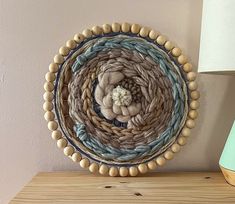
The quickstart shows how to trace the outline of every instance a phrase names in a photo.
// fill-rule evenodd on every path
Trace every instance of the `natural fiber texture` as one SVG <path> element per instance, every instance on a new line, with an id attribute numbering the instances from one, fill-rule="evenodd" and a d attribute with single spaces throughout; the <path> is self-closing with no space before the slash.
<path id="1" fill-rule="evenodd" d="M 58 91 L 56 94 L 56 106 L 59 115 L 61 127 L 65 133 L 75 144 L 77 149 L 87 153 L 89 157 L 99 161 L 111 164 L 135 164 L 147 161 L 159 155 L 167 149 L 176 139 L 181 129 L 185 122 L 188 111 L 188 106 L 187 87 L 184 79 L 177 65 L 167 54 L 154 44 L 138 37 L 131 37 L 127 35 L 117 35 L 109 37 L 103 36 L 98 38 L 90 39 L 79 47 L 70 55 L 62 66 L 60 76 L 58 79 Z M 117 100 L 113 98 L 115 96 Z"/>

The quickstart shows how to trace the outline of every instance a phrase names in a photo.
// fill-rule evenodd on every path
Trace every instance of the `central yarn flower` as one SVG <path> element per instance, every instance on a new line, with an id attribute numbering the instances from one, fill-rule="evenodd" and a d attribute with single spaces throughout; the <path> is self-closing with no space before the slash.
<path id="1" fill-rule="evenodd" d="M 112 98 L 114 102 L 115 105 L 122 106 L 128 106 L 130 105 L 132 101 L 132 97 L 130 91 L 127 90 L 118 85 L 117 87 L 113 89 L 112 94 Z"/>
<path id="2" fill-rule="evenodd" d="M 123 123 L 127 123 L 131 118 L 139 113 L 141 109 L 141 105 L 142 104 L 133 99 L 137 98 L 131 95 L 136 92 L 135 88 L 132 84 L 128 84 L 125 76 L 123 73 L 110 69 L 102 72 L 98 75 L 98 83 L 95 90 L 95 98 L 96 102 L 100 105 L 100 110 L 104 117 L 109 120 L 113 120 L 115 119 Z M 122 84 L 133 89 L 129 91 L 127 88 L 123 88 Z"/>

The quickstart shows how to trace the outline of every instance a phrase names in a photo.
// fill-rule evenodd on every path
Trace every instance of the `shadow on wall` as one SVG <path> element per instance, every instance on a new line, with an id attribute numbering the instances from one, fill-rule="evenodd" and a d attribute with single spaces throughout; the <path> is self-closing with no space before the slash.
<path id="1" fill-rule="evenodd" d="M 194 69 L 194 71 L 197 71 L 198 59 L 199 54 L 200 36 L 201 23 L 202 7 L 202 0 L 198 0 L 200 1 L 193 1 L 195 2 L 189 1 L 187 1 L 187 8 L 185 8 L 185 12 L 187 13 L 187 24 L 186 28 L 187 28 L 186 42 L 186 46 L 184 49 L 188 52 L 184 52 L 189 55 L 189 58 L 193 65 Z"/>
<path id="2" fill-rule="evenodd" d="M 205 144 L 207 147 L 205 152 L 204 152 L 207 163 L 207 169 L 215 169 L 215 164 L 217 164 L 216 168 L 217 170 L 219 166 L 218 162 L 231 127 L 235 118 L 235 106 L 234 108 L 235 100 L 235 94 L 234 90 L 235 86 L 235 76 L 222 76 L 216 75 L 201 74 L 200 79 L 204 79 L 199 82 L 201 86 L 201 92 L 202 96 L 200 102 L 202 104 L 200 108 L 200 132 L 202 133 L 201 137 L 206 137 Z"/>

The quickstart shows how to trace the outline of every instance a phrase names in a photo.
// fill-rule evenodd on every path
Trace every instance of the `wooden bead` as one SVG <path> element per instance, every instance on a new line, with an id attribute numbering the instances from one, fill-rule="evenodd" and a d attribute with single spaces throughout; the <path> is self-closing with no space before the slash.
<path id="1" fill-rule="evenodd" d="M 196 78 L 197 74 L 194 72 L 189 72 L 187 75 L 187 79 L 190 81 L 194 81 Z"/>
<path id="2" fill-rule="evenodd" d="M 186 72 L 191 72 L 192 70 L 192 64 L 191 63 L 187 63 L 183 65 L 183 70 Z"/>
<path id="3" fill-rule="evenodd" d="M 84 29 L 82 33 L 85 37 L 86 38 L 90 38 L 92 35 L 92 31 L 89 29 L 85 29 L 85 31 Z"/>
<path id="4" fill-rule="evenodd" d="M 88 168 L 90 164 L 90 162 L 87 158 L 83 158 L 80 162 L 80 166 L 83 168 Z"/>
<path id="5" fill-rule="evenodd" d="M 185 127 L 184 127 L 181 132 L 182 136 L 189 137 L 191 133 L 191 130 L 189 128 Z"/>
<path id="6" fill-rule="evenodd" d="M 164 157 L 160 156 L 156 159 L 156 163 L 160 166 L 162 166 L 166 163 L 166 159 Z"/>
<path id="7" fill-rule="evenodd" d="M 139 172 L 141 173 L 145 173 L 149 170 L 148 169 L 146 164 L 139 164 L 138 167 Z"/>
<path id="8" fill-rule="evenodd" d="M 97 173 L 99 169 L 99 165 L 98 164 L 94 162 L 95 163 L 92 163 L 89 167 L 89 171 L 92 173 Z"/>
<path id="9" fill-rule="evenodd" d="M 59 53 L 63 56 L 67 56 L 69 54 L 70 50 L 68 47 L 64 46 L 62 46 L 61 48 L 60 46 Z"/>
<path id="10" fill-rule="evenodd" d="M 189 113 L 189 117 L 192 119 L 196 119 L 198 116 L 198 112 L 195 110 L 190 110 Z"/>
<path id="11" fill-rule="evenodd" d="M 167 41 L 164 45 L 165 49 L 169 51 L 173 49 L 174 45 L 171 41 Z"/>
<path id="12" fill-rule="evenodd" d="M 187 62 L 187 57 L 184 55 L 180 55 L 178 58 L 178 62 L 183 65 L 184 64 Z"/>
<path id="13" fill-rule="evenodd" d="M 164 157 L 168 160 L 169 160 L 173 159 L 174 155 L 174 153 L 172 151 L 168 150 L 164 153 Z"/>
<path id="14" fill-rule="evenodd" d="M 44 85 L 44 90 L 50 92 L 54 90 L 54 84 L 50 82 L 45 82 Z"/>
<path id="15" fill-rule="evenodd" d="M 155 161 L 151 161 L 147 163 L 148 168 L 151 170 L 155 170 L 157 167 L 157 165 Z"/>
<path id="16" fill-rule="evenodd" d="M 181 148 L 179 144 L 176 143 L 172 145 L 171 148 L 172 152 L 176 153 L 180 151 Z"/>
<path id="17" fill-rule="evenodd" d="M 128 175 L 128 169 L 125 167 L 121 167 L 120 166 L 119 171 L 120 176 L 125 177 Z"/>
<path id="18" fill-rule="evenodd" d="M 157 37 L 156 42 L 160 45 L 164 45 L 166 41 L 167 40 L 165 36 L 164 36 L 161 35 Z"/>
<path id="19" fill-rule="evenodd" d="M 46 102 L 48 101 L 44 102 L 43 107 L 44 111 L 51 111 L 53 108 L 53 104 L 50 102 Z"/>
<path id="20" fill-rule="evenodd" d="M 54 120 L 55 116 L 55 114 L 53 112 L 49 111 L 47 111 L 44 115 L 45 120 L 50 121 Z"/>
<path id="21" fill-rule="evenodd" d="M 75 40 L 71 39 L 73 40 L 69 40 L 66 42 L 66 46 L 71 49 L 74 49 L 75 48 L 77 44 L 76 44 Z"/>
<path id="22" fill-rule="evenodd" d="M 139 33 L 141 37 L 145 37 L 148 36 L 148 35 L 150 31 L 151 30 L 147 27 L 143 27 L 141 28 Z"/>
<path id="23" fill-rule="evenodd" d="M 112 26 L 112 31 L 115 32 L 120 32 L 121 28 L 121 27 L 119 23 L 112 23 L 111 28 Z"/>
<path id="24" fill-rule="evenodd" d="M 195 110 L 199 108 L 200 106 L 200 104 L 198 100 L 192 100 L 190 103 L 190 108 Z"/>
<path id="25" fill-rule="evenodd" d="M 190 94 L 191 98 L 195 100 L 199 99 L 200 98 L 200 94 L 199 91 L 192 91 Z"/>
<path id="26" fill-rule="evenodd" d="M 62 137 L 62 133 L 58 130 L 56 130 L 52 132 L 51 136 L 54 140 L 58 140 Z"/>
<path id="27" fill-rule="evenodd" d="M 102 34 L 103 31 L 101 27 L 99 26 L 94 26 L 93 28 L 92 26 L 92 31 L 94 35 L 98 35 Z"/>
<path id="28" fill-rule="evenodd" d="M 58 64 L 62 64 L 64 62 L 64 58 L 61 54 L 57 54 L 56 56 L 55 54 L 54 61 L 54 62 Z"/>
<path id="29" fill-rule="evenodd" d="M 197 89 L 198 87 L 197 82 L 195 81 L 191 81 L 193 82 L 189 82 L 188 87 L 191 91 L 193 91 Z"/>
<path id="30" fill-rule="evenodd" d="M 139 26 L 141 25 L 136 24 L 132 24 L 131 28 L 131 32 L 135 34 L 139 33 L 141 27 Z"/>
<path id="31" fill-rule="evenodd" d="M 103 164 L 102 164 L 99 169 L 99 173 L 102 175 L 106 175 L 108 173 L 109 169 L 107 165 Z"/>
<path id="32" fill-rule="evenodd" d="M 186 122 L 186 126 L 189 128 L 194 128 L 195 127 L 195 123 L 194 120 L 190 119 L 189 118 Z"/>
<path id="33" fill-rule="evenodd" d="M 138 169 L 135 167 L 133 166 L 129 168 L 129 175 L 132 176 L 137 176 L 138 174 Z"/>
<path id="34" fill-rule="evenodd" d="M 125 24 L 124 22 L 121 26 L 121 31 L 127 33 L 125 32 L 129 32 L 131 28 L 131 25 L 130 24 L 125 22 Z"/>
<path id="35" fill-rule="evenodd" d="M 55 63 L 51 63 L 49 66 L 49 71 L 55 73 L 57 72 L 59 68 L 57 64 Z"/>
<path id="36" fill-rule="evenodd" d="M 106 33 L 110 33 L 112 30 L 111 25 L 107 24 L 105 24 L 101 27 L 103 28 L 103 32 Z"/>
<path id="37" fill-rule="evenodd" d="M 57 141 L 57 145 L 59 148 L 63 148 L 67 146 L 68 143 L 66 139 L 64 138 L 62 138 Z"/>
<path id="38" fill-rule="evenodd" d="M 118 175 L 118 169 L 115 167 L 111 167 L 109 170 L 109 176 L 110 176 L 114 177 Z"/>
<path id="39" fill-rule="evenodd" d="M 74 148 L 72 146 L 68 146 L 64 148 L 64 154 L 67 156 L 71 156 L 74 152 Z"/>
<path id="40" fill-rule="evenodd" d="M 58 127 L 58 123 L 54 121 L 49 121 L 48 124 L 48 129 L 52 131 L 57 129 Z"/>
<path id="41" fill-rule="evenodd" d="M 154 40 L 158 37 L 159 33 L 157 31 L 153 30 L 152 29 L 149 33 L 149 38 L 153 40 Z"/>
<path id="42" fill-rule="evenodd" d="M 56 77 L 54 73 L 50 72 L 47 72 L 45 76 L 46 81 L 51 82 L 53 82 L 54 81 Z"/>
<path id="43" fill-rule="evenodd" d="M 81 43 L 85 38 L 83 34 L 77 33 L 79 34 L 75 34 L 74 37 L 74 39 L 76 43 Z"/>
<path id="44" fill-rule="evenodd" d="M 187 142 L 187 141 L 186 137 L 180 136 L 177 141 L 179 145 L 180 144 L 182 146 L 186 144 Z"/>
<path id="45" fill-rule="evenodd" d="M 82 158 L 80 153 L 76 152 L 72 154 L 71 159 L 75 162 L 80 162 L 80 161 Z"/>
<path id="46" fill-rule="evenodd" d="M 50 92 L 45 92 L 43 95 L 43 99 L 46 101 L 52 101 L 53 99 L 53 94 Z"/>
<path id="47" fill-rule="evenodd" d="M 173 56 L 176 57 L 180 56 L 182 52 L 180 48 L 174 47 L 176 48 L 171 49 L 173 50 L 171 51 Z"/>

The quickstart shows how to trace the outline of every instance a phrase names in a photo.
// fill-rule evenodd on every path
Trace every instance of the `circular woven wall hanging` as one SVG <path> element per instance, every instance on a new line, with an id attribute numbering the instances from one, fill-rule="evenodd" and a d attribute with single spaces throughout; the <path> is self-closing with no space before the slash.
<path id="1" fill-rule="evenodd" d="M 61 47 L 58 54 L 54 57 L 54 62 L 50 64 L 46 77 L 44 100 L 45 118 L 48 122 L 48 127 L 52 132 L 52 138 L 56 140 L 58 147 L 63 149 L 65 155 L 75 162 L 79 162 L 81 167 L 87 168 L 94 173 L 98 172 L 103 175 L 118 176 L 135 176 L 139 173 L 144 173 L 164 164 L 168 160 L 172 159 L 174 155 L 186 142 L 191 130 L 195 125 L 197 113 L 199 94 L 197 90 L 196 75 L 192 70 L 192 66 L 179 48 L 175 46 L 162 35 L 155 31 L 137 24 L 122 23 L 124 24 L 113 23 L 112 25 L 95 26 L 91 29 L 86 29 L 80 34 L 76 34 L 72 40 L 67 41 L 66 46 Z"/>

